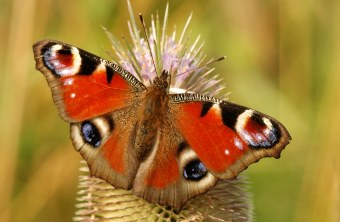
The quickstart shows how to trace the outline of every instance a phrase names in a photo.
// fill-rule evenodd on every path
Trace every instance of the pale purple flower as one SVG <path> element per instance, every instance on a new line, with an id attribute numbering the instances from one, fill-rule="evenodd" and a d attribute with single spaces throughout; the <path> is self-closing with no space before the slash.
<path id="1" fill-rule="evenodd" d="M 151 26 L 148 30 L 149 41 L 151 53 L 146 39 L 142 32 L 137 27 L 137 22 L 134 17 L 130 4 L 128 2 L 131 20 L 128 23 L 129 31 L 132 44 L 124 42 L 124 45 L 113 36 L 106 30 L 111 40 L 113 51 L 115 54 L 113 60 L 134 75 L 148 87 L 153 79 L 164 70 L 168 71 L 172 78 L 170 88 L 182 89 L 188 91 L 207 94 L 211 96 L 218 96 L 223 88 L 217 84 L 220 80 L 219 75 L 210 75 L 214 69 L 203 65 L 208 62 L 204 60 L 206 56 L 202 52 L 203 43 L 200 43 L 200 36 L 197 37 L 193 43 L 189 45 L 190 36 L 187 36 L 187 31 L 192 15 L 190 15 L 179 37 L 178 38 L 176 30 L 169 36 L 166 31 L 168 16 L 168 5 L 166 9 L 162 27 L 155 25 L 161 23 L 158 14 L 155 19 L 152 18 Z M 152 57 L 156 61 L 153 65 Z"/>

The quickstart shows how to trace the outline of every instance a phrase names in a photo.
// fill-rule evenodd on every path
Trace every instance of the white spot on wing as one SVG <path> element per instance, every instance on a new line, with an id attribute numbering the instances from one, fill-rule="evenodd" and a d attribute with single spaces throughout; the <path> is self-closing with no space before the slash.
<path id="1" fill-rule="evenodd" d="M 245 124 L 247 123 L 253 114 L 254 111 L 250 109 L 248 109 L 238 116 L 237 121 L 235 127 L 235 128 L 237 132 L 241 132 L 244 131 Z"/>
<path id="2" fill-rule="evenodd" d="M 63 48 L 64 47 L 60 44 L 56 44 L 51 47 L 51 51 L 53 52 L 53 55 L 55 55 L 55 52 Z"/>
<path id="3" fill-rule="evenodd" d="M 79 50 L 77 48 L 72 46 L 71 49 L 73 57 L 73 70 L 75 74 L 78 73 L 79 70 L 81 65 L 81 55 L 80 57 Z"/>
<path id="4" fill-rule="evenodd" d="M 242 141 L 240 141 L 240 139 L 236 137 L 234 139 L 234 144 L 239 150 L 243 150 L 244 149 L 243 146 Z"/>
<path id="5" fill-rule="evenodd" d="M 99 65 L 97 67 L 95 71 L 97 72 L 106 71 L 106 69 L 105 64 L 102 60 Z"/>
<path id="6" fill-rule="evenodd" d="M 230 151 L 227 149 L 226 148 L 224 153 L 227 155 L 230 155 Z"/>
<path id="7" fill-rule="evenodd" d="M 271 122 L 268 118 L 264 117 L 262 119 L 265 124 L 266 124 L 267 128 L 266 130 L 272 130 L 273 126 Z"/>
<path id="8" fill-rule="evenodd" d="M 73 84 L 74 79 L 72 78 L 67 79 L 64 83 L 64 85 L 68 85 L 69 86 Z"/>
<path id="9" fill-rule="evenodd" d="M 235 128 L 237 132 L 241 137 L 244 141 L 245 140 L 248 144 L 253 145 L 254 142 L 250 134 L 245 130 L 244 129 L 247 123 L 250 119 L 253 114 L 254 111 L 250 109 L 246 110 L 241 114 L 238 116 L 237 121 L 235 127 Z M 235 144 L 236 146 L 236 143 Z"/>
<path id="10" fill-rule="evenodd" d="M 77 97 L 76 96 L 76 94 L 75 93 L 71 93 L 70 97 L 73 98 Z"/>
<path id="11" fill-rule="evenodd" d="M 209 111 L 210 112 L 214 112 L 215 115 L 221 118 L 222 115 L 221 112 L 220 104 L 214 104 Z"/>

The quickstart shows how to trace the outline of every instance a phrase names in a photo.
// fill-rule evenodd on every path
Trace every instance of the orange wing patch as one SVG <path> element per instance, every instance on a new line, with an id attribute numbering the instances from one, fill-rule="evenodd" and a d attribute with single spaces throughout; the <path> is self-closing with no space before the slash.
<path id="1" fill-rule="evenodd" d="M 201 161 L 205 164 L 207 168 L 219 173 L 223 172 L 237 161 L 239 158 L 248 148 L 247 144 L 239 137 L 235 131 L 223 125 L 222 118 L 218 107 L 212 107 L 206 115 L 202 116 L 201 115 L 203 107 L 203 102 L 189 102 L 185 103 L 181 103 L 177 104 L 177 117 L 176 122 L 180 131 L 189 144 L 194 149 Z"/>
<path id="2" fill-rule="evenodd" d="M 126 173 L 126 160 L 127 160 L 126 156 L 127 154 L 125 153 L 127 149 L 128 145 L 128 141 L 127 136 L 122 136 L 121 132 L 115 130 L 107 141 L 102 147 L 104 156 L 107 161 L 114 171 L 123 175 L 124 174 Z"/>
<path id="3" fill-rule="evenodd" d="M 162 147 L 158 147 L 158 153 L 157 158 L 154 158 L 152 164 L 149 169 L 150 173 L 146 175 L 145 181 L 145 185 L 148 186 L 159 189 L 166 188 L 164 187 L 169 186 L 175 183 L 179 180 L 179 173 L 178 164 L 176 158 L 176 153 L 177 148 L 175 147 L 171 149 L 172 153 L 160 153 L 163 151 L 167 149 L 168 148 Z"/>
<path id="4" fill-rule="evenodd" d="M 36 68 L 44 74 L 52 91 L 54 101 L 57 106 L 60 115 L 64 120 L 72 123 L 81 121 L 105 114 L 127 106 L 132 103 L 132 98 L 135 98 L 134 94 L 144 90 L 144 85 L 137 80 L 134 76 L 122 68 L 99 57 L 76 47 L 56 41 L 45 40 L 35 43 L 33 47 L 36 61 Z"/>
<path id="5" fill-rule="evenodd" d="M 64 77 L 61 78 L 61 85 L 59 89 L 63 95 L 59 98 L 58 94 L 55 95 L 56 99 L 55 101 L 58 106 L 64 107 L 65 116 L 73 119 L 73 121 L 80 121 L 104 114 L 119 109 L 128 105 L 132 95 L 131 89 L 126 80 L 121 76 L 116 73 L 114 73 L 110 83 L 107 82 L 106 71 L 102 69 L 95 72 L 90 76 L 79 75 Z"/>

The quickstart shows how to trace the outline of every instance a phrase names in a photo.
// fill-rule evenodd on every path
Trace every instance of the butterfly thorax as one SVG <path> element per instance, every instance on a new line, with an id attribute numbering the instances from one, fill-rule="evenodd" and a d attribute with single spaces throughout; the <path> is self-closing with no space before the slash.
<path id="1" fill-rule="evenodd" d="M 160 126 L 165 118 L 164 118 L 168 103 L 168 99 L 167 92 L 168 84 L 167 80 L 168 76 L 167 72 L 164 71 L 161 76 L 157 77 L 153 80 L 153 84 L 148 88 L 142 101 L 141 106 L 138 117 L 138 121 L 135 127 L 136 134 L 135 139 L 135 146 L 137 158 L 141 161 L 148 157 L 150 153 L 154 147 L 158 138 Z"/>
<path id="2" fill-rule="evenodd" d="M 166 89 L 167 90 L 169 86 L 168 79 L 169 75 L 167 71 L 164 70 L 160 76 L 155 77 L 155 79 L 153 81 L 153 87 L 156 88 L 161 91 L 165 91 L 163 92 L 166 93 Z"/>

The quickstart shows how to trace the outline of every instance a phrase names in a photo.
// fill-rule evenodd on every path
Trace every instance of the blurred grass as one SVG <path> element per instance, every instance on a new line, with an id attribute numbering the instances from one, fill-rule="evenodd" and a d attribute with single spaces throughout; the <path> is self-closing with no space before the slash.
<path id="1" fill-rule="evenodd" d="M 193 37 L 200 34 L 205 42 L 204 50 L 209 57 L 227 56 L 227 61 L 216 64 L 218 73 L 223 74 L 227 89 L 232 92 L 230 100 L 255 108 L 276 117 L 285 124 L 291 133 L 293 141 L 283 153 L 280 160 L 265 159 L 247 169 L 247 174 L 252 182 L 251 190 L 254 197 L 256 221 L 339 221 L 340 197 L 339 175 L 340 119 L 340 1 L 329 0 L 321 1 L 284 1 L 260 0 L 244 2 L 235 0 L 227 1 L 185 1 L 173 0 L 170 5 L 169 33 L 175 24 L 179 29 L 183 26 L 191 10 L 195 13 L 190 27 Z M 128 17 L 125 1 L 99 1 L 81 0 L 67 1 L 25 0 L 0 0 L 0 150 L 0 221 L 70 221 L 73 215 L 76 194 L 77 170 L 80 157 L 73 149 L 69 140 L 68 124 L 61 121 L 53 104 L 49 89 L 43 76 L 34 69 L 34 61 L 31 47 L 34 42 L 47 38 L 55 39 L 73 44 L 107 58 L 104 49 L 110 49 L 110 44 L 100 26 L 105 26 L 117 36 L 128 35 L 126 21 Z M 151 13 L 164 11 L 165 1 L 131 1 L 136 13 L 142 12 L 148 21 Z"/>

